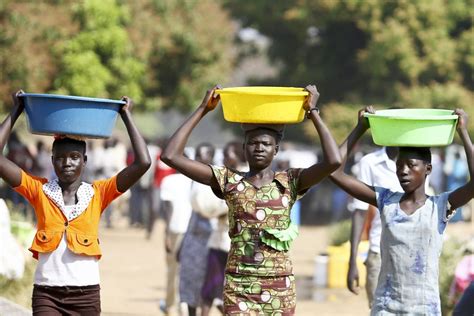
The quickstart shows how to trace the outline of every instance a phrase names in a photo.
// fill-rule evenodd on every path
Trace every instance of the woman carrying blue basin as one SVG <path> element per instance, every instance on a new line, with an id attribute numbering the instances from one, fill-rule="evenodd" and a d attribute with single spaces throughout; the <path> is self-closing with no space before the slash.
<path id="1" fill-rule="evenodd" d="M 34 209 L 37 221 L 37 231 L 30 250 L 38 261 L 34 279 L 34 286 L 32 298 L 33 315 L 100 315 L 100 293 L 99 260 L 102 254 L 99 245 L 98 232 L 100 217 L 107 206 L 135 183 L 150 167 L 151 161 L 145 142 L 132 120 L 131 110 L 132 102 L 127 96 L 123 98 L 125 104 L 120 108 L 119 113 L 127 129 L 135 156 L 134 162 L 111 178 L 95 181 L 91 184 L 82 182 L 82 177 L 87 161 L 85 141 L 61 135 L 56 136 L 52 146 L 52 163 L 57 179 L 51 180 L 30 175 L 1 154 L 15 123 L 24 110 L 24 99 L 21 90 L 12 96 L 14 105 L 10 113 L 0 125 L 0 177 L 16 191 L 27 199 Z"/>

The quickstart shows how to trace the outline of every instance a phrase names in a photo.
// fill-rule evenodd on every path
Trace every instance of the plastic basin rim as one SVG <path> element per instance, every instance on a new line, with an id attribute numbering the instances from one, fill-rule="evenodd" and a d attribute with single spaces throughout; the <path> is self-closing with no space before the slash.
<path id="1" fill-rule="evenodd" d="M 432 115 L 428 116 L 418 115 L 409 116 L 397 115 L 388 115 L 380 114 L 364 113 L 364 117 L 371 118 L 396 119 L 394 120 L 453 120 L 458 119 L 458 115 Z"/>
<path id="2" fill-rule="evenodd" d="M 288 91 L 281 90 L 283 91 L 279 91 L 276 89 L 269 89 L 265 91 L 265 89 L 260 90 L 254 89 L 256 90 L 238 90 L 233 88 L 230 88 L 226 89 L 218 89 L 214 91 L 218 94 L 229 94 L 252 95 L 266 95 L 273 96 L 271 95 L 279 96 L 307 96 L 309 91 L 305 91 L 302 87 L 301 90 L 302 91 L 298 91 L 299 88 L 293 88 L 296 90 L 292 91 Z M 261 88 L 265 88 L 267 87 L 263 87 Z"/>
<path id="3" fill-rule="evenodd" d="M 36 97 L 45 98 L 60 99 L 64 99 L 80 101 L 98 102 L 105 103 L 122 104 L 122 105 L 126 104 L 126 102 L 122 100 L 116 100 L 100 98 L 85 97 L 79 96 L 60 95 L 54 94 L 49 94 L 29 93 L 25 93 L 20 95 L 20 97 Z"/>

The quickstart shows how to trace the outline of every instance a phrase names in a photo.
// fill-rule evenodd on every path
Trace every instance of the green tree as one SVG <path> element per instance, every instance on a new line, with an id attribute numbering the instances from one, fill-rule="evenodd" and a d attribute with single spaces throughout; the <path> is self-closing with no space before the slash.
<path id="1" fill-rule="evenodd" d="M 472 28 L 473 9 L 471 0 L 397 1 L 338 0 L 242 1 L 227 0 L 226 5 L 243 25 L 255 28 L 272 40 L 268 53 L 272 61 L 280 66 L 278 78 L 272 78 L 266 83 L 295 86 L 315 82 L 320 90 L 322 103 L 337 102 L 351 104 L 376 104 L 382 107 L 397 105 L 407 107 L 427 107 L 448 108 L 463 107 L 474 117 L 473 101 L 474 35 Z M 338 120 L 333 127 L 348 126 L 347 122 L 340 124 Z M 346 115 L 338 115 L 337 119 L 343 119 Z M 474 124 L 472 119 L 470 127 L 474 131 Z M 354 106 L 341 106 L 349 109 Z"/>
<path id="2" fill-rule="evenodd" d="M 143 88 L 145 69 L 145 63 L 134 56 L 133 48 L 130 42 L 126 27 L 129 16 L 127 8 L 123 5 L 119 5 L 115 0 L 85 0 L 73 8 L 73 18 L 79 23 L 79 32 L 72 38 L 64 42 L 58 54 L 61 59 L 58 76 L 54 83 L 56 92 L 64 94 L 95 96 L 117 98 L 123 95 L 131 95 L 138 104 L 143 98 Z"/>
<path id="3" fill-rule="evenodd" d="M 153 0 L 149 2 L 139 1 L 129 3 L 134 17 L 132 24 L 134 31 L 133 37 L 143 56 L 147 59 L 149 66 L 146 88 L 149 106 L 170 109 L 178 109 L 184 111 L 194 108 L 203 96 L 206 90 L 219 83 L 225 84 L 234 65 L 233 42 L 235 30 L 226 11 L 222 9 L 220 2 L 209 0 Z M 155 38 L 149 42 L 149 37 Z"/>
<path id="4" fill-rule="evenodd" d="M 58 64 L 53 52 L 57 44 L 65 38 L 69 37 L 74 30 L 73 24 L 70 18 L 70 6 L 65 4 L 57 5 L 52 1 L 25 1 L 3 0 L 0 4 L 0 111 L 3 104 L 10 104 L 10 94 L 20 88 L 33 92 L 46 92 L 52 88 L 52 80 L 57 72 Z"/>
<path id="5" fill-rule="evenodd" d="M 125 95 L 132 96 L 141 110 L 155 110 L 163 107 L 184 110 L 194 108 L 206 89 L 217 83 L 225 83 L 233 66 L 233 41 L 235 29 L 226 11 L 221 7 L 221 3 L 209 0 L 148 0 L 132 1 L 110 0 L 45 0 L 41 1 L 27 0 L 20 1 L 2 0 L 0 6 L 0 112 L 10 101 L 10 93 L 22 87 L 26 92 L 49 93 L 59 93 L 116 98 Z"/>

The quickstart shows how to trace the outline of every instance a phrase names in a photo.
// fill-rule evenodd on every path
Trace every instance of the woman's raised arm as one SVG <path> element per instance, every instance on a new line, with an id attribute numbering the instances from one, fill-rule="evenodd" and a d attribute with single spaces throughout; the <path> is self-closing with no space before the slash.
<path id="1" fill-rule="evenodd" d="M 7 183 L 12 187 L 18 187 L 21 183 L 21 168 L 11 161 L 4 156 L 3 153 L 4 148 L 9 138 L 14 125 L 18 118 L 24 110 L 24 106 L 23 102 L 20 97 L 23 92 L 24 91 L 20 90 L 12 95 L 13 103 L 13 107 L 10 113 L 4 120 L 0 126 L 0 177 Z"/>
<path id="2" fill-rule="evenodd" d="M 184 154 L 184 149 L 191 133 L 204 116 L 210 111 L 214 110 L 220 100 L 219 95 L 215 94 L 215 90 L 219 87 L 215 86 L 212 90 L 208 90 L 201 104 L 181 126 L 177 130 L 171 137 L 168 142 L 161 155 L 161 160 L 171 167 L 177 170 L 188 177 L 203 184 L 211 186 L 213 188 L 218 189 L 218 185 L 209 166 L 197 161 L 187 158 Z"/>
<path id="3" fill-rule="evenodd" d="M 307 112 L 307 116 L 313 123 L 320 138 L 323 152 L 323 160 L 302 171 L 299 179 L 298 190 L 299 191 L 306 189 L 318 183 L 323 179 L 328 176 L 341 165 L 341 157 L 336 143 L 328 128 L 324 123 L 319 114 L 319 109 L 315 106 L 319 97 L 319 93 L 315 85 L 310 85 L 305 88 L 309 93 L 309 95 L 304 107 Z"/>
<path id="4" fill-rule="evenodd" d="M 367 119 L 363 116 L 365 112 L 375 113 L 374 109 L 370 106 L 358 112 L 358 123 L 341 146 L 339 148 L 343 163 L 335 172 L 330 175 L 331 180 L 342 189 L 355 198 L 377 207 L 376 195 L 374 188 L 351 176 L 345 173 L 344 170 L 348 157 L 356 143 L 369 127 Z"/>
<path id="5" fill-rule="evenodd" d="M 453 191 L 449 196 L 449 201 L 451 205 L 451 211 L 469 202 L 474 196 L 474 161 L 473 145 L 471 139 L 467 130 L 467 125 L 468 117 L 466 113 L 461 109 L 457 109 L 453 112 L 459 116 L 458 121 L 457 127 L 457 131 L 463 143 L 467 159 L 467 161 L 470 177 L 469 182 Z"/>
<path id="6" fill-rule="evenodd" d="M 130 111 L 132 106 L 132 101 L 127 97 L 123 97 L 123 100 L 127 102 L 120 110 L 120 114 L 128 133 L 134 154 L 134 162 L 122 170 L 117 176 L 117 188 L 120 192 L 124 192 L 131 187 L 134 183 L 138 181 L 143 174 L 148 170 L 151 164 L 151 160 L 146 143 L 135 124 L 132 118 L 132 115 Z"/>

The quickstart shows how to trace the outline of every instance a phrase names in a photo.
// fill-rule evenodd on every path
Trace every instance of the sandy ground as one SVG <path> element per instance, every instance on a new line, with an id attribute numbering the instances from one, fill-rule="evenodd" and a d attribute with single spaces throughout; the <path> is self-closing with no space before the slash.
<path id="1" fill-rule="evenodd" d="M 150 240 L 145 240 L 143 231 L 138 229 L 116 228 L 111 230 L 103 229 L 101 243 L 104 255 L 101 261 L 101 289 L 103 315 L 159 315 L 159 300 L 165 297 L 165 271 L 163 239 L 163 225 L 159 222 Z M 313 289 L 312 280 L 314 269 L 314 259 L 316 254 L 325 251 L 327 243 L 327 227 L 309 228 L 303 227 L 292 251 L 292 255 L 297 283 L 297 315 L 367 315 L 368 311 L 365 295 L 356 296 L 344 289 L 324 290 L 317 291 Z M 219 315 L 215 308 L 213 315 Z"/>
<path id="2" fill-rule="evenodd" d="M 103 315 L 160 315 L 159 302 L 165 295 L 165 269 L 163 239 L 163 224 L 159 221 L 150 240 L 145 240 L 143 230 L 127 228 L 125 224 L 113 229 L 101 229 L 101 244 L 104 255 L 101 261 L 101 289 Z M 345 289 L 335 289 L 315 290 L 312 285 L 315 266 L 314 261 L 317 254 L 325 252 L 328 241 L 328 227 L 301 227 L 300 235 L 295 242 L 292 251 L 292 256 L 297 283 L 297 315 L 342 315 L 368 315 L 367 301 L 364 291 L 358 296 L 354 295 Z M 470 223 L 448 225 L 447 235 L 466 237 L 474 233 L 474 226 Z M 212 315 L 220 315 L 215 308 Z"/>
<path id="3" fill-rule="evenodd" d="M 101 275 L 102 315 L 161 315 L 159 308 L 159 302 L 165 295 L 165 263 L 164 256 L 163 235 L 164 225 L 159 221 L 150 240 L 145 240 L 145 234 L 142 229 L 128 228 L 125 219 L 119 219 L 115 229 L 101 228 L 101 244 L 104 255 L 100 263 Z M 299 236 L 294 243 L 291 256 L 293 260 L 297 286 L 297 315 L 368 315 L 369 312 L 364 291 L 358 296 L 354 295 L 345 289 L 332 289 L 316 290 L 313 285 L 313 279 L 316 255 L 326 251 L 329 236 L 327 227 L 301 227 Z M 464 239 L 474 235 L 474 222 L 472 223 L 458 223 L 448 225 L 447 235 Z M 31 289 L 28 289 L 24 296 L 23 302 L 16 302 L 30 308 Z M 215 308 L 211 316 L 220 315 Z M 4 315 L 4 311 L 0 305 L 0 315 Z"/>

